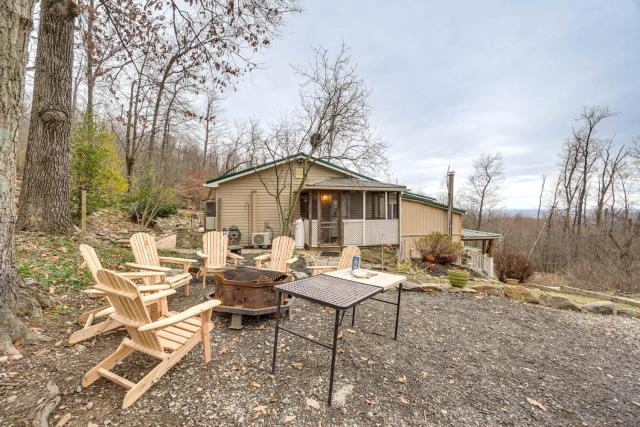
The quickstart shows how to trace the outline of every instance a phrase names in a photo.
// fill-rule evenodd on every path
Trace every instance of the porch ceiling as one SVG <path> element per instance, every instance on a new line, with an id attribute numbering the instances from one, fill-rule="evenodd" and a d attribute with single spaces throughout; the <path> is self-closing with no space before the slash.
<path id="1" fill-rule="evenodd" d="M 497 233 L 488 232 L 484 231 L 467 229 L 461 229 L 462 240 L 492 240 L 501 239 L 501 235 Z"/>
<path id="2" fill-rule="evenodd" d="M 361 179 L 353 177 L 341 177 L 337 178 L 329 178 L 313 183 L 307 184 L 304 189 L 329 190 L 344 190 L 377 191 L 401 191 L 406 190 L 406 187 L 401 185 Z"/>

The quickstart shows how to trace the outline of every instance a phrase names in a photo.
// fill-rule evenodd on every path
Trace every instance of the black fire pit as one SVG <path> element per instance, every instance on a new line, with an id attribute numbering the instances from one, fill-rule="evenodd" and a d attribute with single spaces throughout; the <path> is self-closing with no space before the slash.
<path id="1" fill-rule="evenodd" d="M 248 267 L 240 267 L 214 273 L 215 291 L 209 296 L 220 300 L 222 304 L 214 308 L 215 311 L 233 314 L 230 329 L 242 329 L 242 315 L 256 316 L 276 313 L 277 307 L 276 293 L 272 286 L 289 282 L 293 279 L 290 274 L 277 271 L 267 270 Z M 282 301 L 281 314 L 287 313 L 294 298 Z"/>

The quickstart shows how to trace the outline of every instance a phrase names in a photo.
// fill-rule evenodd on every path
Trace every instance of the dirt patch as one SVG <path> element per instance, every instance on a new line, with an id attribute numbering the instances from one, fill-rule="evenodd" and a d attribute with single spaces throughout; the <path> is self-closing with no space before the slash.
<path id="1" fill-rule="evenodd" d="M 52 421 L 71 413 L 70 425 L 86 425 L 91 422 L 101 425 L 239 425 L 283 425 L 287 419 L 293 425 L 536 425 L 637 425 L 640 420 L 640 366 L 640 322 L 633 319 L 589 315 L 518 303 L 504 298 L 410 292 L 403 294 L 403 308 L 399 341 L 392 340 L 393 318 L 391 306 L 369 301 L 361 307 L 356 328 L 344 325 L 338 360 L 335 390 L 348 390 L 340 408 L 325 405 L 330 353 L 294 337 L 285 335 L 275 377 L 270 374 L 274 321 L 266 318 L 254 321 L 247 319 L 243 331 L 230 331 L 228 316 L 216 317 L 211 364 L 203 365 L 201 348 L 197 347 L 129 409 L 120 410 L 124 389 L 103 379 L 86 389 L 79 387 L 83 373 L 116 348 L 124 334 L 119 331 L 72 348 L 65 345 L 69 333 L 79 327 L 74 320 L 80 305 L 90 302 L 82 297 L 68 299 L 69 310 L 33 324 L 55 339 L 55 344 L 24 348 L 25 359 L 0 364 L 0 425 L 29 424 L 39 401 L 47 394 L 47 383 L 52 380 L 61 390 L 61 401 Z M 316 305 L 296 302 L 290 326 L 325 341 L 330 339 L 332 315 Z M 125 360 L 115 371 L 137 381 L 149 368 L 153 360 L 138 355 Z M 171 299 L 171 308 L 181 309 L 202 301 L 205 293 L 197 284 L 188 299 L 181 296 Z M 386 298 L 396 298 L 392 291 Z"/>

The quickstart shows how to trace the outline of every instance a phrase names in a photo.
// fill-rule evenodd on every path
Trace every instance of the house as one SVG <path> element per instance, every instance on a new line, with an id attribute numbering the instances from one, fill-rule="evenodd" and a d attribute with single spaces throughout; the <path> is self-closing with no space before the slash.
<path id="1" fill-rule="evenodd" d="M 277 188 L 283 188 L 283 197 L 287 197 L 290 188 L 298 188 L 304 176 L 303 163 L 306 157 L 312 164 L 308 170 L 307 178 L 295 207 L 294 218 L 303 218 L 305 234 L 305 246 L 310 248 L 337 247 L 348 245 L 372 246 L 381 244 L 399 246 L 404 256 L 408 256 L 417 238 L 436 231 L 448 234 L 448 208 L 431 197 L 409 192 L 404 185 L 386 183 L 345 168 L 337 164 L 300 153 L 214 178 L 203 184 L 210 189 L 205 215 L 205 229 L 215 229 L 237 226 L 241 233 L 240 245 L 250 247 L 252 234 L 271 230 L 275 236 L 281 234 L 279 210 L 277 200 L 268 192 L 275 193 Z M 452 238 L 461 241 L 462 209 L 452 209 Z M 283 176 L 287 176 L 287 185 L 283 184 Z"/>

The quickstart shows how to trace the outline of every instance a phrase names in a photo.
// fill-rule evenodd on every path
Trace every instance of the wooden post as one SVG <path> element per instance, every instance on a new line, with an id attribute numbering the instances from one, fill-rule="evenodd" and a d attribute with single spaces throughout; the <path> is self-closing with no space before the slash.
<path id="1" fill-rule="evenodd" d="M 87 194 L 86 190 L 82 190 L 81 193 L 81 229 L 82 233 L 86 233 L 86 219 L 87 213 L 86 198 Z"/>
<path id="2" fill-rule="evenodd" d="M 362 243 L 364 247 L 366 244 L 366 191 L 362 191 L 362 208 L 363 212 L 362 213 L 362 217 L 363 221 L 362 222 Z"/>

